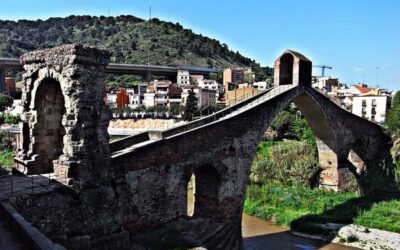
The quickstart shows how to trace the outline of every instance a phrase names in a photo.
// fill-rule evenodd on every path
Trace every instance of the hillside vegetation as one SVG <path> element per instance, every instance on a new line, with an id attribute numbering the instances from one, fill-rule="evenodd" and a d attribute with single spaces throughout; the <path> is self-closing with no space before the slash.
<path id="1" fill-rule="evenodd" d="M 16 57 L 25 52 L 37 49 L 53 47 L 59 45 L 73 43 L 80 43 L 106 49 L 112 53 L 111 62 L 118 62 L 140 64 L 173 65 L 191 65 L 222 68 L 230 66 L 251 66 L 256 70 L 257 76 L 263 78 L 260 67 L 255 61 L 243 56 L 238 52 L 231 51 L 226 44 L 222 44 L 217 40 L 196 34 L 192 30 L 183 28 L 179 23 L 164 22 L 154 18 L 150 22 L 127 14 L 115 17 L 73 16 L 62 18 L 51 18 L 44 21 L 40 20 L 34 21 L 27 20 L 11 21 L 0 21 L 0 57 Z"/>

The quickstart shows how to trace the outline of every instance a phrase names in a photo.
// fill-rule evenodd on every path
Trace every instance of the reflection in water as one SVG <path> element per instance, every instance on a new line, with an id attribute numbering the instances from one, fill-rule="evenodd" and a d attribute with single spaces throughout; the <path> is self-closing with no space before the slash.
<path id="1" fill-rule="evenodd" d="M 338 244 L 325 242 L 291 235 L 288 230 L 252 216 L 243 213 L 242 224 L 242 233 L 244 240 L 244 250 L 259 250 L 263 249 L 290 250 L 294 249 L 303 250 L 312 250 L 316 249 L 329 250 L 343 250 L 358 249 Z"/>

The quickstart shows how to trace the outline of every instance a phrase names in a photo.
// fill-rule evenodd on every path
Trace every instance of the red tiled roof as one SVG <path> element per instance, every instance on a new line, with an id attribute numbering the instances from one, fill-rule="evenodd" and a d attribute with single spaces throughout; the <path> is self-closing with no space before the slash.
<path id="1" fill-rule="evenodd" d="M 187 85 L 183 87 L 185 88 L 183 89 L 194 89 L 199 88 L 197 86 L 193 85 Z"/>
<path id="2" fill-rule="evenodd" d="M 175 85 L 171 84 L 169 87 L 169 89 L 168 94 L 173 95 L 178 95 L 182 93 L 182 89 Z"/>
<path id="3" fill-rule="evenodd" d="M 360 86 L 361 85 L 354 85 L 354 87 L 358 89 L 361 93 L 366 93 L 372 90 L 372 88 Z"/>

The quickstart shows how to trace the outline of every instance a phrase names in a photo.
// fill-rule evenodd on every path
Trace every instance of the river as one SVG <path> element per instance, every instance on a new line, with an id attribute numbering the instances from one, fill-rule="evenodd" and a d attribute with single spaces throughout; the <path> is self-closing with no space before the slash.
<path id="1" fill-rule="evenodd" d="M 243 214 L 242 219 L 242 233 L 244 240 L 244 250 L 264 250 L 268 249 L 275 250 L 314 250 L 318 249 L 327 250 L 355 250 L 355 248 L 339 244 L 326 242 L 318 240 L 295 236 L 291 234 L 289 230 L 250 215 Z M 194 209 L 194 195 L 195 191 L 193 185 L 195 176 L 193 174 L 188 184 L 188 197 L 187 195 L 188 205 L 187 215 L 193 215 Z"/>
<path id="2" fill-rule="evenodd" d="M 242 224 L 242 233 L 244 240 L 244 250 L 262 250 L 266 249 L 277 250 L 312 250 L 316 249 L 329 250 L 353 250 L 358 248 L 349 247 L 344 245 L 300 237 L 290 234 L 289 230 L 249 215 L 243 213 Z"/>

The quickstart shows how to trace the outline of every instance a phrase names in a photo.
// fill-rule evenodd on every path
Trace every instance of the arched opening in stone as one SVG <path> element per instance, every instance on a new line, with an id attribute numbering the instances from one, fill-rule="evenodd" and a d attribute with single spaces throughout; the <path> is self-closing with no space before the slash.
<path id="1" fill-rule="evenodd" d="M 195 192 L 196 187 L 195 182 L 195 176 L 196 175 L 192 174 L 187 184 L 187 216 L 192 217 L 194 213 L 195 195 L 196 190 Z"/>
<path id="2" fill-rule="evenodd" d="M 361 175 L 366 169 L 366 165 L 362 157 L 365 157 L 366 151 L 364 145 L 361 139 L 357 139 L 351 144 L 347 159 L 348 164 L 346 169 L 342 169 L 342 175 L 344 180 L 341 189 L 344 191 L 352 191 L 356 190 L 361 192 L 360 185 L 357 180 L 356 175 Z"/>
<path id="3" fill-rule="evenodd" d="M 195 188 L 194 199 L 194 216 L 210 218 L 218 218 L 218 213 L 220 181 L 220 177 L 218 172 L 213 166 L 209 165 L 204 165 L 194 170 L 194 184 Z"/>
<path id="4" fill-rule="evenodd" d="M 63 152 L 64 143 L 63 142 L 63 137 L 65 134 L 65 130 L 62 124 L 62 119 L 65 112 L 65 102 L 59 82 L 51 78 L 47 78 L 42 81 L 37 89 L 35 96 L 34 110 L 36 111 L 36 124 L 34 124 L 33 131 L 34 142 L 33 147 L 33 153 L 38 154 L 41 160 L 41 163 L 52 169 L 53 166 L 52 161 L 58 158 Z"/>
<path id="5" fill-rule="evenodd" d="M 280 59 L 279 78 L 279 83 L 280 85 L 291 84 L 293 83 L 293 70 L 294 58 L 292 54 L 286 53 Z"/>
<path id="6" fill-rule="evenodd" d="M 326 115 L 313 97 L 307 94 L 303 93 L 293 99 L 293 103 L 284 108 L 275 118 L 265 133 L 263 139 L 259 144 L 257 153 L 252 165 L 251 174 L 251 181 L 256 182 L 269 182 L 269 180 L 276 182 L 281 182 L 288 185 L 294 184 L 312 187 L 318 187 L 338 191 L 343 183 L 341 176 L 342 171 L 341 167 L 347 167 L 339 162 L 336 143 L 333 131 Z"/>

